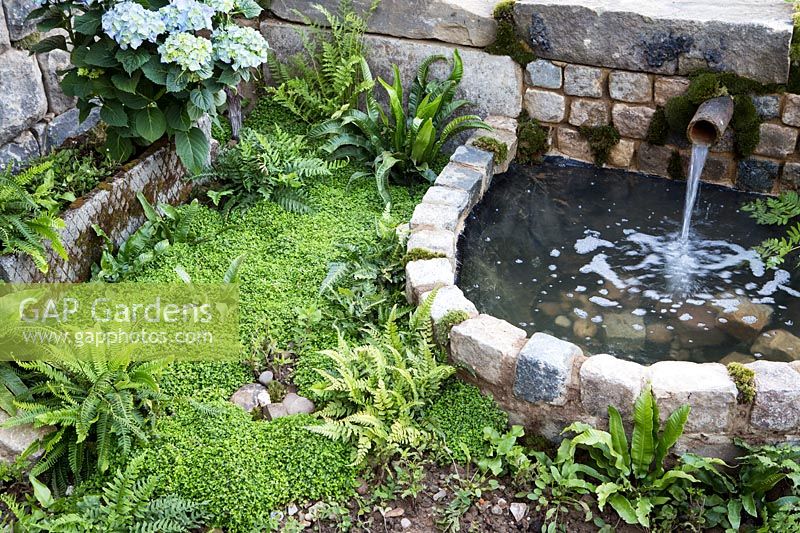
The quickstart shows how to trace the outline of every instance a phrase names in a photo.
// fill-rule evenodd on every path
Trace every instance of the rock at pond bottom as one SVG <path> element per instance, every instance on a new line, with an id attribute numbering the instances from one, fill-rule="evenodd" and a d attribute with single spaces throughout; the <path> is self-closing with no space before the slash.
<path id="1" fill-rule="evenodd" d="M 772 359 L 789 362 L 800 359 L 800 338 L 784 330 L 771 330 L 759 336 L 751 347 L 751 353 L 756 354 L 760 354 L 767 358 Z"/>
<path id="2" fill-rule="evenodd" d="M 627 350 L 636 351 L 643 347 L 646 337 L 646 333 L 643 318 L 629 313 L 612 313 L 604 315 L 603 326 L 604 334 L 608 343 L 613 345 L 623 351 Z"/>
<path id="3" fill-rule="evenodd" d="M 763 304 L 756 304 L 746 298 L 736 298 L 740 301 L 734 305 L 735 309 L 724 310 L 719 314 L 717 322 L 717 327 L 734 337 L 743 341 L 752 341 L 758 334 L 763 329 L 769 324 L 774 310 L 771 306 Z"/>
<path id="4" fill-rule="evenodd" d="M 520 351 L 517 363 L 513 393 L 517 397 L 530 402 L 546 402 L 556 405 L 565 405 L 567 386 L 572 376 L 574 360 L 583 355 L 581 350 L 578 346 L 543 333 L 535 333 Z"/>
<path id="5" fill-rule="evenodd" d="M 263 385 L 256 383 L 250 383 L 241 387 L 235 392 L 234 392 L 229 401 L 240 407 L 247 412 L 250 413 L 256 408 L 262 406 L 259 402 L 259 395 L 262 393 L 267 393 L 267 389 Z"/>

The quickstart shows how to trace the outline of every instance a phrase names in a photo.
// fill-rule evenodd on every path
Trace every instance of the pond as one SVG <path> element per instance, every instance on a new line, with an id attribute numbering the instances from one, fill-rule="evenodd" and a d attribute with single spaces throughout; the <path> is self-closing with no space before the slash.
<path id="1" fill-rule="evenodd" d="M 756 225 L 739 207 L 756 197 L 711 184 L 702 184 L 688 244 L 684 247 L 679 238 L 686 185 L 682 182 L 549 159 L 542 166 L 515 166 L 499 177 L 469 217 L 459 243 L 461 265 L 458 284 L 480 311 L 508 321 L 529 332 L 546 332 L 580 345 L 587 354 L 607 353 L 646 364 L 662 360 L 745 362 L 760 358 L 780 360 L 800 359 L 800 307 L 799 294 L 790 287 L 793 275 L 788 270 L 768 270 L 751 247 L 776 234 L 774 229 Z"/>

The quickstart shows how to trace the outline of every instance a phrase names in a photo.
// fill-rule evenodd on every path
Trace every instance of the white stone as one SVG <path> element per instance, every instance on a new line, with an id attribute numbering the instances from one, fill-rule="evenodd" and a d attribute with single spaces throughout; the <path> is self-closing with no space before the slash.
<path id="1" fill-rule="evenodd" d="M 456 362 L 465 364 L 472 368 L 476 375 L 490 383 L 497 385 L 510 386 L 513 378 L 514 366 L 518 354 L 527 339 L 524 331 L 507 322 L 488 315 L 479 315 L 478 317 L 462 322 L 451 330 L 450 337 L 451 355 Z"/>
<path id="2" fill-rule="evenodd" d="M 483 150 L 487 149 L 480 146 L 480 142 L 486 138 L 492 139 L 501 143 L 506 146 L 507 151 L 505 157 L 501 160 L 497 161 L 497 154 L 492 153 L 495 159 L 494 166 L 494 174 L 500 174 L 507 171 L 513 159 L 515 158 L 518 144 L 516 133 L 501 129 L 496 129 L 492 131 L 487 131 L 479 130 L 468 140 L 467 144 Z"/>
<path id="3" fill-rule="evenodd" d="M 49 112 L 58 115 L 75 106 L 77 99 L 73 97 L 66 96 L 61 88 L 60 83 L 61 74 L 59 72 L 67 69 L 70 65 L 70 54 L 63 50 L 54 50 L 48 53 L 36 55 L 38 62 L 43 75 L 44 86 L 47 96 Z"/>
<path id="4" fill-rule="evenodd" d="M 626 168 L 631 165 L 635 151 L 635 142 L 628 139 L 622 139 L 609 151 L 608 165 L 615 167 Z"/>
<path id="5" fill-rule="evenodd" d="M 787 94 L 785 98 L 784 108 L 782 116 L 782 121 L 786 124 L 791 126 L 800 127 L 800 95 L 791 94 Z"/>
<path id="6" fill-rule="evenodd" d="M 250 383 L 244 385 L 234 392 L 229 401 L 233 403 L 249 413 L 261 405 L 259 401 L 259 396 L 263 393 L 268 394 L 267 390 L 263 385 L 256 383 Z"/>
<path id="7" fill-rule="evenodd" d="M 532 86 L 550 89 L 560 89 L 563 83 L 563 76 L 561 67 L 552 63 L 551 61 L 540 59 L 536 59 L 526 65 L 526 82 Z"/>
<path id="8" fill-rule="evenodd" d="M 406 295 L 408 302 L 414 304 L 419 301 L 419 297 L 424 293 L 439 287 L 449 286 L 454 284 L 454 271 L 453 266 L 447 258 L 432 259 L 413 261 L 409 262 L 405 267 L 406 277 Z"/>
<path id="9" fill-rule="evenodd" d="M 543 122 L 558 123 L 562 121 L 565 117 L 566 105 L 564 96 L 554 92 L 543 90 L 528 88 L 525 93 L 524 102 L 526 110 L 530 117 Z"/>
<path id="10" fill-rule="evenodd" d="M 642 139 L 646 138 L 650 124 L 655 111 L 652 107 L 639 106 L 618 103 L 613 105 L 612 114 L 613 122 L 622 137 L 627 137 L 637 139 Z"/>
<path id="11" fill-rule="evenodd" d="M 566 95 L 599 98 L 603 96 L 603 89 L 605 78 L 603 71 L 598 68 L 569 64 L 564 68 L 564 91 Z"/>
<path id="12" fill-rule="evenodd" d="M 480 199 L 484 186 L 484 174 L 472 168 L 469 168 L 457 163 L 449 163 L 442 171 L 434 182 L 435 186 L 447 187 L 464 191 L 469 195 L 469 202 L 470 206 L 474 205 Z"/>
<path id="13" fill-rule="evenodd" d="M 411 251 L 415 249 L 422 249 L 431 252 L 443 254 L 453 262 L 455 261 L 455 240 L 456 236 L 453 232 L 445 230 L 430 230 L 423 229 L 412 232 L 407 243 L 407 251 Z"/>
<path id="14" fill-rule="evenodd" d="M 734 416 L 738 392 L 736 386 L 728 374 L 726 367 L 717 363 L 707 363 L 701 364 L 683 361 L 661 361 L 652 365 L 648 371 L 654 393 L 657 399 L 662 420 L 666 419 L 672 412 L 684 404 L 689 404 L 691 409 L 686 426 L 686 432 L 711 432 L 722 433 L 726 431 Z"/>
<path id="15" fill-rule="evenodd" d="M 13 463 L 23 451 L 24 451 L 35 441 L 45 436 L 51 429 L 46 427 L 44 428 L 35 428 L 30 424 L 26 424 L 9 428 L 0 428 L 0 462 Z M 4 423 L 11 417 L 0 408 L 0 424 Z"/>
<path id="16" fill-rule="evenodd" d="M 612 99 L 626 102 L 637 103 L 646 103 L 651 101 L 653 97 L 653 82 L 648 74 L 638 72 L 618 71 L 614 71 L 609 74 L 609 94 Z"/>
<path id="17" fill-rule="evenodd" d="M 47 113 L 47 101 L 42 81 L 42 75 L 35 57 L 24 51 L 12 49 L 0 55 L 0 92 L 3 96 L 3 104 L 0 108 L 0 143 L 8 142 L 42 118 Z"/>
<path id="18" fill-rule="evenodd" d="M 679 77 L 663 77 L 659 76 L 655 78 L 654 87 L 654 100 L 657 105 L 661 106 L 665 105 L 667 101 L 677 96 L 684 95 L 691 81 L 687 78 Z"/>
<path id="19" fill-rule="evenodd" d="M 592 162 L 593 159 L 588 141 L 581 135 L 579 131 L 571 127 L 565 126 L 560 126 L 556 132 L 557 150 L 568 157 L 585 162 Z"/>
<path id="20" fill-rule="evenodd" d="M 422 201 L 426 203 L 455 207 L 461 212 L 466 214 L 471 206 L 471 201 L 470 194 L 464 190 L 441 186 L 433 186 L 428 189 L 423 197 Z"/>
<path id="21" fill-rule="evenodd" d="M 760 138 L 759 143 L 755 148 L 754 153 L 761 155 L 778 158 L 785 158 L 794 152 L 797 144 L 798 134 L 798 130 L 794 128 L 776 124 L 764 123 L 760 125 Z"/>
<path id="22" fill-rule="evenodd" d="M 580 379 L 581 401 L 584 408 L 591 416 L 607 417 L 607 407 L 612 404 L 627 420 L 631 417 L 634 403 L 640 394 L 646 379 L 647 373 L 645 367 L 635 362 L 622 360 L 607 354 L 599 354 L 589 357 L 580 367 Z"/>
<path id="23" fill-rule="evenodd" d="M 418 229 L 439 229 L 454 232 L 460 229 L 463 213 L 456 207 L 446 205 L 421 203 L 416 206 L 410 222 L 410 228 L 412 232 Z"/>
<path id="24" fill-rule="evenodd" d="M 570 104 L 569 124 L 576 126 L 593 126 L 608 125 L 610 118 L 610 114 L 608 104 L 602 100 L 597 99 L 573 98 Z"/>
<path id="25" fill-rule="evenodd" d="M 469 316 L 469 318 L 475 318 L 479 314 L 476 307 L 470 300 L 466 298 L 460 288 L 454 285 L 440 288 L 437 292 L 431 308 L 431 318 L 434 323 L 438 323 L 449 311 L 465 311 Z M 432 294 L 432 290 L 421 295 L 420 301 L 425 301 Z"/>
<path id="26" fill-rule="evenodd" d="M 455 163 L 462 167 L 466 167 L 479 173 L 481 177 L 481 194 L 483 194 L 490 186 L 494 171 L 494 158 L 492 153 L 478 149 L 472 146 L 462 145 L 456 149 L 450 159 L 450 163 Z"/>
<path id="27" fill-rule="evenodd" d="M 764 430 L 786 432 L 796 431 L 800 426 L 800 374 L 792 370 L 791 366 L 786 363 L 767 361 L 758 361 L 745 365 L 755 372 L 755 379 L 756 395 L 753 405 L 750 422 L 753 427 Z"/>

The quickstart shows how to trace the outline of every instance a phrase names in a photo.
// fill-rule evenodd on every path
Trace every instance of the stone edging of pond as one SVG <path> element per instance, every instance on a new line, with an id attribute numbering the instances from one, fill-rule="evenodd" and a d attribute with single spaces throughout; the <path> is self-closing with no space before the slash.
<path id="1" fill-rule="evenodd" d="M 494 396 L 499 405 L 509 413 L 510 421 L 556 440 L 564 427 L 577 420 L 601 426 L 607 425 L 607 407 L 614 404 L 628 424 L 632 421 L 632 404 L 649 381 L 658 401 L 662 420 L 683 403 L 692 406 L 685 432 L 676 449 L 730 459 L 737 455 L 734 437 L 757 443 L 800 440 L 800 361 L 789 362 L 758 361 L 744 365 L 754 371 L 756 394 L 752 404 L 739 404 L 738 391 L 724 364 L 663 361 L 647 366 L 603 354 L 586 357 L 578 346 L 545 333 L 536 333 L 528 337 L 526 332 L 508 322 L 480 312 L 456 285 L 458 265 L 457 241 L 468 215 L 490 187 L 494 175 L 505 171 L 517 152 L 516 120 L 508 117 L 489 117 L 485 120 L 496 129 L 490 133 L 480 132 L 458 148 L 416 208 L 409 225 L 408 250 L 421 249 L 444 257 L 411 261 L 406 266 L 406 295 L 409 302 L 417 305 L 437 289 L 431 312 L 437 339 L 445 338 L 445 347 L 462 377 Z M 470 145 L 477 139 L 490 134 L 508 146 L 507 159 L 496 165 L 493 154 Z M 469 317 L 447 332 L 444 318 L 453 311 L 461 311 Z"/>

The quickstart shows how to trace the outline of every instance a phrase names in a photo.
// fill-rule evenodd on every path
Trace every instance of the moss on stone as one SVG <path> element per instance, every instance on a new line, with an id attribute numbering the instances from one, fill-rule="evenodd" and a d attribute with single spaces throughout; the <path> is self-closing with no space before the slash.
<path id="1" fill-rule="evenodd" d="M 603 166 L 607 161 L 611 150 L 620 140 L 620 135 L 618 130 L 612 125 L 602 125 L 600 126 L 581 126 L 579 130 L 581 134 L 588 142 L 596 165 Z"/>
<path id="2" fill-rule="evenodd" d="M 677 150 L 673 150 L 669 159 L 667 169 L 667 173 L 670 178 L 677 180 L 686 180 L 686 175 L 684 171 L 683 162 L 679 152 Z"/>
<path id="3" fill-rule="evenodd" d="M 707 100 L 727 94 L 727 89 L 720 84 L 719 75 L 711 73 L 701 73 L 692 79 L 686 92 L 686 96 L 691 103 L 698 106 Z"/>
<path id="4" fill-rule="evenodd" d="M 456 325 L 470 318 L 469 315 L 465 310 L 450 310 L 443 316 L 437 324 L 437 337 L 436 339 L 438 343 L 444 345 L 448 340 L 451 329 Z"/>
<path id="5" fill-rule="evenodd" d="M 734 131 L 734 146 L 737 157 L 741 158 L 745 158 L 752 154 L 760 140 L 760 118 L 750 96 L 746 95 L 742 95 L 734 98 L 734 111 L 731 126 Z"/>
<path id="6" fill-rule="evenodd" d="M 670 128 L 666 116 L 664 108 L 659 106 L 654 114 L 649 127 L 646 139 L 649 144 L 662 146 L 666 143 Z"/>
<path id="7" fill-rule="evenodd" d="M 673 98 L 668 101 L 665 106 L 665 117 L 670 130 L 671 131 L 681 135 L 685 135 L 688 125 L 697 109 L 697 106 L 685 95 L 681 95 Z"/>
<path id="8" fill-rule="evenodd" d="M 403 265 L 404 266 L 413 261 L 422 260 L 426 260 L 446 257 L 444 253 L 438 252 L 434 252 L 426 249 L 420 248 L 413 248 L 406 253 L 401 260 Z"/>
<path id="9" fill-rule="evenodd" d="M 39 43 L 43 37 L 41 33 L 35 30 L 34 32 L 13 43 L 15 47 L 22 50 L 31 51 L 33 47 Z"/>
<path id="10" fill-rule="evenodd" d="M 493 55 L 505 55 L 509 56 L 516 62 L 524 67 L 536 58 L 528 46 L 519 36 L 517 32 L 513 17 L 514 0 L 505 0 L 496 6 L 493 12 L 493 17 L 498 22 L 496 33 L 495 41 L 484 49 L 485 51 Z"/>
<path id="11" fill-rule="evenodd" d="M 548 130 L 540 125 L 535 119 L 531 119 L 524 110 L 518 119 L 518 126 L 517 130 L 518 144 L 515 160 L 520 163 L 527 164 L 538 162 L 547 151 L 549 147 L 549 134 Z"/>
<path id="12" fill-rule="evenodd" d="M 494 162 L 499 165 L 505 161 L 508 155 L 508 148 L 506 144 L 492 137 L 486 136 L 481 136 L 471 143 L 473 146 L 482 150 L 488 151 L 494 153 Z"/>
<path id="13" fill-rule="evenodd" d="M 736 385 L 738 392 L 738 402 L 742 404 L 748 404 L 754 401 L 756 392 L 755 385 L 755 374 L 753 370 L 746 367 L 742 364 L 737 362 L 727 364 L 727 368 L 729 375 Z"/>

